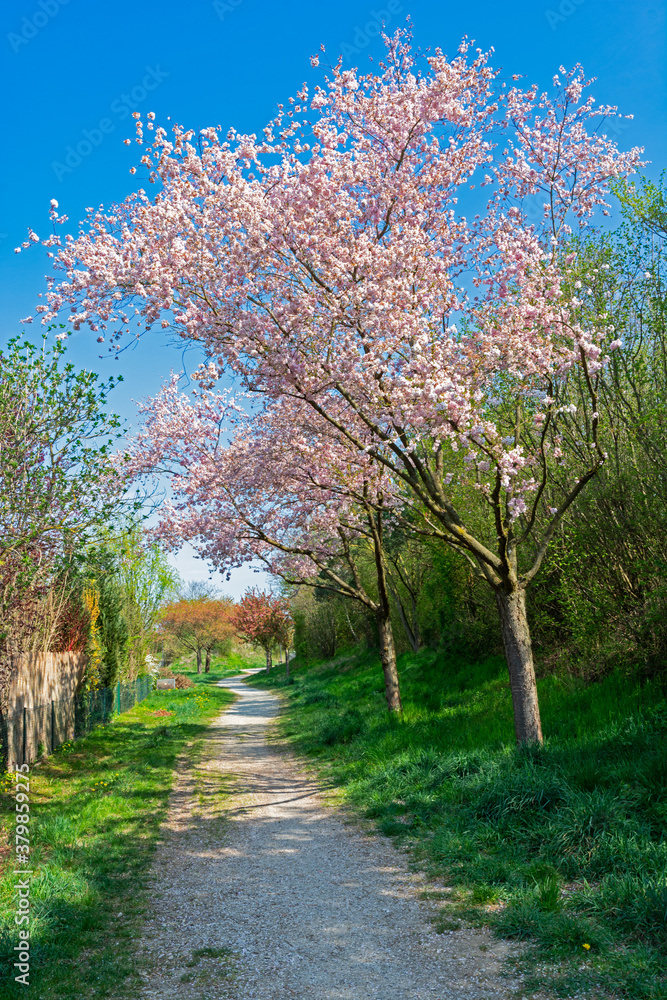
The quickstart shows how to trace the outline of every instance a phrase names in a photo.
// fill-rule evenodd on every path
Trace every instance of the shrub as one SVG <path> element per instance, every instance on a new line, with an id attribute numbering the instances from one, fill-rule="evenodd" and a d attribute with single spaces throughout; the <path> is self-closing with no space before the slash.
<path id="1" fill-rule="evenodd" d="M 191 678 L 183 674 L 175 674 L 175 685 L 177 689 L 183 689 L 188 688 L 193 686 L 193 682 Z"/>

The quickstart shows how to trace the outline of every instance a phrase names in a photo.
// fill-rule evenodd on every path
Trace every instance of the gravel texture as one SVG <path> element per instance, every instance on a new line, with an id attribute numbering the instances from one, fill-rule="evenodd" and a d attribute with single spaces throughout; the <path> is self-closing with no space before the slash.
<path id="1" fill-rule="evenodd" d="M 511 947 L 481 931 L 460 931 L 437 934 L 430 920 L 438 905 L 418 897 L 429 886 L 385 837 L 367 835 L 324 802 L 315 781 L 269 733 L 279 705 L 277 696 L 247 687 L 238 677 L 220 682 L 236 693 L 239 699 L 214 722 L 199 765 L 178 770 L 163 838 L 152 867 L 154 907 L 148 918 L 142 944 L 143 1000 L 232 1000 L 297 1000 L 506 1000 L 517 995 L 518 983 L 501 976 L 501 964 Z"/>

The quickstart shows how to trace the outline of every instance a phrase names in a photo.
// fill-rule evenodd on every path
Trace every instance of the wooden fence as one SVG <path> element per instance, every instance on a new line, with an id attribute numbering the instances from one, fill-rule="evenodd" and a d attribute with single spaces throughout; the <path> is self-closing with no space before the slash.
<path id="1" fill-rule="evenodd" d="M 149 695 L 152 684 L 150 677 L 140 677 L 128 683 L 81 693 L 87 657 L 82 653 L 41 653 L 15 657 L 12 662 L 12 683 L 9 690 L 8 709 L 0 734 L 2 757 L 7 768 L 11 769 L 17 764 L 30 763 L 40 756 L 110 720 L 113 715 L 123 712 Z"/>
<path id="2" fill-rule="evenodd" d="M 86 654 L 78 652 L 24 654 L 12 658 L 11 683 L 8 693 L 8 709 L 4 737 L 6 767 L 36 759 L 41 748 L 46 753 L 75 736 L 75 697 L 83 679 L 86 663 Z"/>

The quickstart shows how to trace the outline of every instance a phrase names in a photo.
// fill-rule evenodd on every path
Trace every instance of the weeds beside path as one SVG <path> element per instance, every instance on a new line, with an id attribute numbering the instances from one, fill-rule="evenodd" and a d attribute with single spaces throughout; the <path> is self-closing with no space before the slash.
<path id="1" fill-rule="evenodd" d="M 205 684 L 181 691 L 159 692 L 84 738 L 64 746 L 30 770 L 32 905 L 30 995 L 43 1000 L 60 997 L 75 1000 L 136 996 L 139 980 L 134 949 L 146 904 L 144 892 L 146 877 L 167 808 L 175 764 L 180 756 L 192 764 L 200 750 L 208 724 L 233 698 L 232 692 L 212 686 L 219 675 L 207 675 Z M 14 982 L 13 950 L 16 940 L 13 862 L 6 863 L 0 882 L 0 918 L 1 946 L 0 995 L 8 999 L 26 995 L 25 987 Z M 1 797 L 3 829 L 8 834 L 15 801 L 5 792 Z"/>

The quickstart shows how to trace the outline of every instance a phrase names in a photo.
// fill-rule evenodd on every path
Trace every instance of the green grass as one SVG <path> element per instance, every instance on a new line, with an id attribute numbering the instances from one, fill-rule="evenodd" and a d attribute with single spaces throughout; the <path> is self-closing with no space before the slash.
<path id="1" fill-rule="evenodd" d="M 30 993 L 38 998 L 72 998 L 136 997 L 140 984 L 134 956 L 134 943 L 139 940 L 146 901 L 143 889 L 166 809 L 177 755 L 186 754 L 195 761 L 208 723 L 234 696 L 229 692 L 207 682 L 187 690 L 159 692 L 81 740 L 66 745 L 31 770 L 30 783 L 32 902 Z M 14 923 L 13 860 L 6 862 L 0 880 L 0 996 L 9 998 L 23 996 L 24 987 L 13 982 L 12 957 L 17 935 Z M 4 843 L 14 810 L 14 800 L 7 792 L 0 794 Z M 160 717 L 151 714 L 160 708 L 174 714 Z"/>
<path id="2" fill-rule="evenodd" d="M 399 663 L 405 712 L 402 719 L 389 717 L 384 706 L 382 673 L 377 658 L 369 653 L 342 657 L 332 663 L 293 669 L 292 682 L 259 674 L 250 683 L 281 688 L 288 697 L 282 724 L 284 734 L 325 773 L 346 805 L 410 848 L 427 871 L 452 885 L 435 926 L 441 932 L 464 924 L 492 926 L 498 934 L 529 943 L 520 962 L 529 990 L 547 986 L 559 996 L 622 997 L 631 1000 L 667 999 L 667 706 L 658 681 L 644 683 L 618 672 L 593 685 L 550 677 L 538 683 L 546 745 L 520 749 L 514 743 L 510 694 L 504 662 L 495 656 L 475 665 L 427 651 L 402 657 Z"/>

